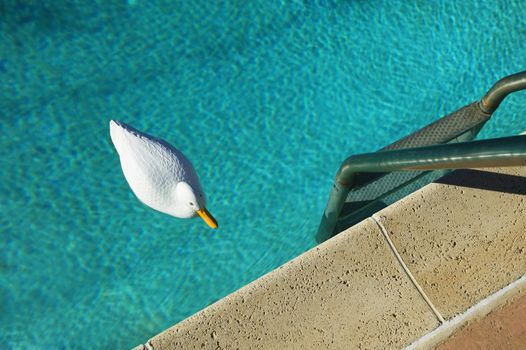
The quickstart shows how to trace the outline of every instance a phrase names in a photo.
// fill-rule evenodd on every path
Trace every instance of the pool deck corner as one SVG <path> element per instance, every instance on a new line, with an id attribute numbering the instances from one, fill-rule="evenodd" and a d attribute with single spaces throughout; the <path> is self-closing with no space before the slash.
<path id="1" fill-rule="evenodd" d="M 154 337 L 133 350 L 204 349 L 298 349 L 302 348 L 367 349 L 388 349 L 392 348 L 431 349 L 442 343 L 467 324 L 483 318 L 491 312 L 523 296 L 526 291 L 526 166 L 521 167 L 458 170 L 415 192 L 219 301 Z"/>

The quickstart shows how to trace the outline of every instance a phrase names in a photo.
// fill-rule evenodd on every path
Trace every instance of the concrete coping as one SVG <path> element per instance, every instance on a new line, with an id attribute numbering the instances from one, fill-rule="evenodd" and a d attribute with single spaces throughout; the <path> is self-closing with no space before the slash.
<path id="1" fill-rule="evenodd" d="M 469 321 L 482 317 L 526 289 L 526 167 L 502 168 L 457 170 L 408 196 L 224 298 L 161 333 L 134 349 L 283 349 L 287 348 L 382 349 L 390 348 L 429 349 L 435 346 Z"/>

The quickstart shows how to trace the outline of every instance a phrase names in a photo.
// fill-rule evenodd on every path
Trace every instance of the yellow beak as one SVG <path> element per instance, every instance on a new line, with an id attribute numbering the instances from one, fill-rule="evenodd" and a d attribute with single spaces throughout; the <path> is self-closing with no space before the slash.
<path id="1" fill-rule="evenodd" d="M 206 208 L 203 208 L 199 210 L 198 209 L 197 214 L 206 222 L 204 223 L 208 224 L 211 228 L 216 229 L 218 226 L 216 219 L 210 214 Z"/>

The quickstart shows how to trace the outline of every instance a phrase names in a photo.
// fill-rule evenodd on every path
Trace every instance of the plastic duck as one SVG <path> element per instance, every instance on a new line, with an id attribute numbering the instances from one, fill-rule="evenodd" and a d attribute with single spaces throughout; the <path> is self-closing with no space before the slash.
<path id="1" fill-rule="evenodd" d="M 165 141 L 144 133 L 120 121 L 110 120 L 110 133 L 112 141 L 119 155 L 122 169 L 125 177 L 130 187 L 139 200 L 148 206 L 156 210 L 178 218 L 191 218 L 198 215 L 212 228 L 218 228 L 218 223 L 205 207 L 205 196 L 194 168 L 190 161 L 177 149 Z"/>

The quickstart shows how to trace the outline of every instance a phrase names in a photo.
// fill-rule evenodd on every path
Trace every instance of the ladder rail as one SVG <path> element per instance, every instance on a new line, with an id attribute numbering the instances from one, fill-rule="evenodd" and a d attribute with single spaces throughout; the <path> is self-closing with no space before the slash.
<path id="1" fill-rule="evenodd" d="M 485 95 L 480 102 L 480 107 L 484 112 L 489 113 L 493 113 L 498 107 L 505 97 L 509 95 L 510 93 L 526 89 L 526 70 L 503 78 L 496 82 L 492 87 Z"/>
<path id="2" fill-rule="evenodd" d="M 459 143 L 435 145 L 431 146 L 378 152 L 354 155 L 346 159 L 340 168 L 317 234 L 318 242 L 326 240 L 331 235 L 346 198 L 353 184 L 353 180 L 358 173 L 370 173 L 394 171 L 429 170 L 468 168 L 479 168 L 501 166 L 526 166 L 526 135 L 508 137 Z"/>
<path id="3" fill-rule="evenodd" d="M 439 120 L 409 136 L 377 152 L 351 156 L 342 163 L 338 172 L 315 239 L 320 243 L 332 236 L 347 198 L 353 188 L 361 186 L 363 175 L 372 174 L 374 179 L 395 171 L 454 169 L 469 167 L 509 166 L 518 165 L 526 165 L 526 147 L 525 136 L 468 142 L 462 142 L 473 139 L 507 95 L 513 92 L 526 89 L 526 70 L 500 79 L 484 96 L 481 101 L 473 103 Z M 437 137 L 437 133 L 444 133 L 444 127 L 449 128 L 456 123 L 446 122 L 456 116 L 467 117 L 473 120 L 471 130 L 459 129 L 463 136 L 456 139 L 452 132 L 450 139 L 461 142 L 428 146 L 424 142 L 429 141 L 436 143 L 450 142 L 443 138 Z M 425 132 L 429 132 L 433 139 L 429 140 Z M 461 123 L 466 123 L 461 117 Z M 413 141 L 412 135 L 416 136 Z"/>

